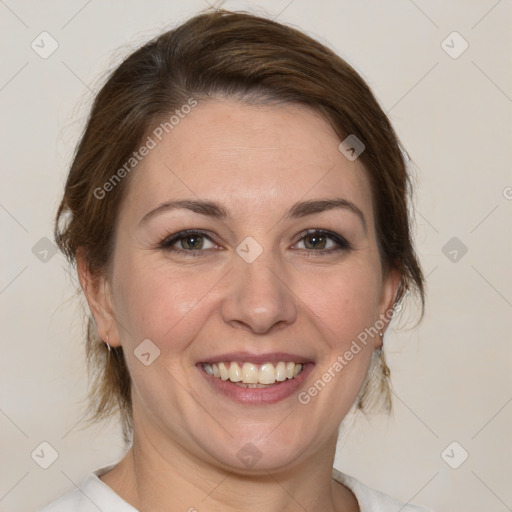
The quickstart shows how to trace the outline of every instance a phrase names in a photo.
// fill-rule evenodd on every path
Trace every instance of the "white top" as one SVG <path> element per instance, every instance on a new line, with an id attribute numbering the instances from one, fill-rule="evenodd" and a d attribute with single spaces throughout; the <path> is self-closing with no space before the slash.
<path id="1" fill-rule="evenodd" d="M 42 509 L 40 512 L 96 512 L 100 511 L 105 512 L 139 512 L 126 502 L 98 477 L 111 469 L 116 465 L 112 465 L 89 474 L 83 481 L 80 487 L 65 494 Z M 358 501 L 360 512 L 433 512 L 426 508 L 402 503 L 378 491 L 369 488 L 359 481 L 352 477 L 333 469 L 333 478 L 344 485 L 352 491 Z"/>

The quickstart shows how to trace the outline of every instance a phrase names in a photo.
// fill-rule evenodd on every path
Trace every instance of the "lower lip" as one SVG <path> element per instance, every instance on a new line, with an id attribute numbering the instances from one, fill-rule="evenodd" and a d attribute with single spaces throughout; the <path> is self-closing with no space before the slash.
<path id="1" fill-rule="evenodd" d="M 213 389 L 236 402 L 248 405 L 265 405 L 277 403 L 289 397 L 295 393 L 312 370 L 315 365 L 312 363 L 305 363 L 301 373 L 292 379 L 288 379 L 275 385 L 261 388 L 246 388 L 238 385 L 228 380 L 224 381 L 205 372 L 202 364 L 197 365 L 199 370 L 203 376 Z"/>

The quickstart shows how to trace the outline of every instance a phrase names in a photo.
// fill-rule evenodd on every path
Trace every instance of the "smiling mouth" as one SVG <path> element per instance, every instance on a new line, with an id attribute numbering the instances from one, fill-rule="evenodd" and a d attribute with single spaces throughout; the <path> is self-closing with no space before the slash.
<path id="1" fill-rule="evenodd" d="M 304 370 L 304 365 L 300 363 L 281 361 L 274 363 L 265 363 L 260 365 L 248 362 L 242 362 L 228 361 L 230 362 L 202 363 L 203 368 L 206 373 L 212 376 L 225 381 L 229 381 L 241 387 L 250 388 L 263 388 L 279 384 L 287 380 L 291 380 L 298 376 Z"/>

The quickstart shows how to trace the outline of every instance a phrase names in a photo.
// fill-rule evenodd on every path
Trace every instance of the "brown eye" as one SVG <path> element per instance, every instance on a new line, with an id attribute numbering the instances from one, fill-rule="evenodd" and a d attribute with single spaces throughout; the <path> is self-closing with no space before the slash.
<path id="1" fill-rule="evenodd" d="M 161 248 L 170 251 L 176 251 L 193 252 L 213 249 L 217 247 L 210 237 L 200 232 L 190 231 L 192 232 L 180 232 L 166 238 L 160 245 Z"/>
<path id="2" fill-rule="evenodd" d="M 350 243 L 341 236 L 335 233 L 322 230 L 310 230 L 303 233 L 299 241 L 295 244 L 295 248 L 315 252 L 332 252 L 340 250 L 347 250 L 351 249 Z"/>
<path id="3" fill-rule="evenodd" d="M 316 249 L 325 249 L 327 245 L 328 241 L 327 236 L 320 234 L 312 234 L 306 235 L 303 239 L 305 248 L 309 250 L 311 249 L 315 250 Z"/>
<path id="4" fill-rule="evenodd" d="M 195 250 L 193 249 L 199 250 L 203 248 L 204 242 L 204 238 L 199 235 L 189 235 L 182 238 L 178 241 L 181 245 L 181 249 L 191 250 Z"/>

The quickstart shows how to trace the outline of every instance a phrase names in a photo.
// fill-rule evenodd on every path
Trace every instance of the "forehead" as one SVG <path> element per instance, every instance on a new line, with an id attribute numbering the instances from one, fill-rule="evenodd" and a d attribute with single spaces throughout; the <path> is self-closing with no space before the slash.
<path id="1" fill-rule="evenodd" d="M 202 101 L 159 140 L 154 137 L 156 145 L 141 162 L 132 176 L 126 199 L 130 202 L 132 212 L 140 216 L 159 203 L 172 199 L 197 198 L 222 202 L 230 209 L 247 212 L 279 210 L 298 201 L 316 198 L 344 197 L 353 201 L 372 219 L 370 185 L 366 171 L 359 160 L 349 161 L 338 149 L 340 140 L 328 122 L 311 108 L 293 105 L 251 105 L 233 100 L 219 100 Z"/>

